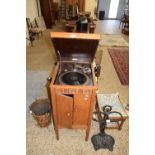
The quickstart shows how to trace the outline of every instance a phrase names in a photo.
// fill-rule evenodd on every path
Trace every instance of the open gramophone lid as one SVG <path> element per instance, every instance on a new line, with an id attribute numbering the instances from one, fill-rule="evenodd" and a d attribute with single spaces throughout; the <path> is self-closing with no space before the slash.
<path id="1" fill-rule="evenodd" d="M 82 63 L 84 62 L 89 63 L 93 62 L 94 57 L 97 49 L 100 38 L 100 36 L 99 34 L 81 33 L 76 33 L 70 32 L 72 33 L 66 32 L 51 32 L 51 37 L 54 47 L 57 57 L 60 58 L 61 56 L 61 60 L 64 61 L 74 61 Z"/>
<path id="2" fill-rule="evenodd" d="M 75 71 L 77 72 L 73 71 L 67 71 L 69 72 L 62 73 L 59 78 L 59 80 L 60 84 L 69 85 L 87 85 L 89 81 L 89 77 L 85 74 L 81 72 Z"/>

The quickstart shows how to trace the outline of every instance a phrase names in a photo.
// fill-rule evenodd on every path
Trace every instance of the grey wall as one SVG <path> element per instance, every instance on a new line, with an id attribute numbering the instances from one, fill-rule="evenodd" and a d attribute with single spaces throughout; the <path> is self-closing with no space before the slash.
<path id="1" fill-rule="evenodd" d="M 105 16 L 103 17 L 108 18 L 108 14 L 109 14 L 110 2 L 111 2 L 111 0 L 99 0 L 99 6 L 98 6 L 98 15 L 99 15 L 99 11 L 105 11 Z M 99 17 L 99 16 L 98 17 Z"/>
<path id="2" fill-rule="evenodd" d="M 31 21 L 33 21 L 35 17 L 39 16 L 38 15 L 37 9 L 37 5 L 36 0 L 26 0 L 26 16 L 28 19 L 29 17 Z"/>
<path id="3" fill-rule="evenodd" d="M 119 4 L 118 8 L 117 17 L 119 19 L 121 19 L 122 15 L 123 16 L 126 2 L 126 0 L 119 0 Z"/>
<path id="4" fill-rule="evenodd" d="M 99 3 L 98 10 L 98 18 L 99 16 L 99 11 L 103 11 L 104 9 L 105 13 L 105 18 L 109 18 L 108 17 L 110 6 L 111 0 L 99 0 L 99 1 L 98 5 Z M 119 20 L 121 18 L 124 12 L 125 6 L 125 4 L 126 0 L 119 0 L 119 4 L 118 8 L 117 17 Z"/>

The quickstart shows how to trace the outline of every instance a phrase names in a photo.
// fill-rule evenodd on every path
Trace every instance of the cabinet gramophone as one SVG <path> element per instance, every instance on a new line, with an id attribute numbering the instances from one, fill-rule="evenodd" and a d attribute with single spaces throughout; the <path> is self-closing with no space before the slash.
<path id="1" fill-rule="evenodd" d="M 86 135 L 85 140 L 89 140 L 88 139 L 92 118 L 93 110 L 96 103 L 96 88 L 97 90 L 96 82 L 93 65 L 93 61 L 100 37 L 101 36 L 97 34 L 79 33 L 73 33 L 55 32 L 51 32 L 51 38 L 59 61 L 57 62 L 50 86 L 51 95 L 52 101 L 52 105 L 54 125 L 55 130 L 56 134 L 56 138 L 59 139 L 59 128 L 78 129 L 86 129 Z"/>

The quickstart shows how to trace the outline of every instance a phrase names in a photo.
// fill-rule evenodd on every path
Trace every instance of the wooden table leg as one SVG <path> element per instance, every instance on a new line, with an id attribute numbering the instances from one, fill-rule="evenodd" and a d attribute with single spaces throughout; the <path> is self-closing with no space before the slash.
<path id="1" fill-rule="evenodd" d="M 89 134 L 90 130 L 90 128 L 87 128 L 86 130 L 86 134 L 85 141 L 88 141 Z"/>

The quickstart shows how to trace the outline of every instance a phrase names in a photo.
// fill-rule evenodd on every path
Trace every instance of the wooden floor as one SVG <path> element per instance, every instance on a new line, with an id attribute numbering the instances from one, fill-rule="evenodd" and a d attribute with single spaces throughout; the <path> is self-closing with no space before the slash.
<path id="1" fill-rule="evenodd" d="M 96 26 L 95 33 L 104 34 L 121 34 L 126 41 L 129 42 L 129 36 L 122 34 L 120 25 L 120 21 L 118 20 L 97 20 L 99 21 L 95 21 Z"/>
<path id="2" fill-rule="evenodd" d="M 96 28 L 95 32 L 97 33 L 110 34 L 120 34 L 121 33 L 121 29 L 119 29 L 120 21 L 118 20 L 99 20 L 95 22 L 96 24 Z"/>

